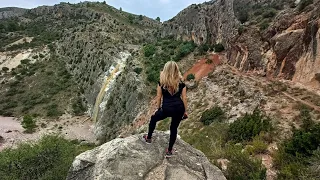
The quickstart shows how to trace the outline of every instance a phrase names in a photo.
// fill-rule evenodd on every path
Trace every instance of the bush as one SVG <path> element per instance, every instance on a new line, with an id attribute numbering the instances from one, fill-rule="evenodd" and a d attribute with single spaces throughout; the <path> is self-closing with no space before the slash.
<path id="1" fill-rule="evenodd" d="M 240 10 L 238 19 L 242 24 L 248 21 L 249 17 L 248 11 L 246 10 L 242 10 L 244 11 L 241 11 Z"/>
<path id="2" fill-rule="evenodd" d="M 273 18 L 276 14 L 277 13 L 275 9 L 268 9 L 267 11 L 263 13 L 263 18 Z"/>
<path id="3" fill-rule="evenodd" d="M 311 128 L 307 130 L 302 129 L 300 130 L 295 130 L 294 134 L 291 140 L 285 143 L 285 152 L 294 156 L 311 156 L 314 150 L 316 150 L 320 145 L 320 124 L 316 124 Z"/>
<path id="4" fill-rule="evenodd" d="M 154 45 L 150 44 L 149 44 L 144 47 L 144 51 L 145 57 L 149 57 L 155 54 L 156 50 L 156 47 Z"/>
<path id="5" fill-rule="evenodd" d="M 268 21 L 263 21 L 263 22 L 259 24 L 259 26 L 260 30 L 264 30 L 268 28 L 269 26 L 269 25 Z"/>
<path id="6" fill-rule="evenodd" d="M 32 133 L 34 132 L 36 127 L 37 127 L 36 122 L 31 115 L 26 115 L 23 117 L 23 121 L 21 123 L 22 127 L 24 128 L 26 133 Z"/>
<path id="7" fill-rule="evenodd" d="M 187 78 L 188 81 L 193 80 L 195 79 L 195 75 L 193 74 L 189 74 L 188 73 Z"/>
<path id="8" fill-rule="evenodd" d="M 2 67 L 2 71 L 6 72 L 10 70 L 9 69 L 8 67 Z"/>
<path id="9" fill-rule="evenodd" d="M 141 73 L 143 69 L 139 67 L 138 67 L 134 69 L 134 73 L 135 71 L 138 75 L 139 74 Z"/>
<path id="10" fill-rule="evenodd" d="M 31 61 L 28 59 L 23 59 L 25 60 L 21 60 L 21 64 L 27 64 Z"/>
<path id="11" fill-rule="evenodd" d="M 215 52 L 221 52 L 225 50 L 224 46 L 220 43 L 219 43 L 214 46 Z"/>
<path id="12" fill-rule="evenodd" d="M 58 109 L 58 105 L 54 104 L 51 104 L 53 105 L 48 105 L 50 106 L 46 107 L 47 112 L 47 116 L 50 117 L 58 117 L 62 115 L 64 113 L 62 112 Z"/>
<path id="13" fill-rule="evenodd" d="M 224 112 L 220 107 L 216 106 L 210 109 L 205 111 L 202 115 L 200 121 L 205 125 L 209 125 L 214 122 L 221 122 L 223 121 L 225 117 L 224 116 Z"/>
<path id="14" fill-rule="evenodd" d="M 205 44 L 201 44 L 203 45 L 200 45 L 198 49 L 199 49 L 199 54 L 201 55 L 206 54 L 209 49 L 209 45 Z"/>
<path id="15" fill-rule="evenodd" d="M 227 158 L 230 162 L 228 163 L 228 167 L 225 173 L 227 179 L 242 180 L 254 180 L 265 179 L 266 177 L 266 169 L 262 166 L 261 161 L 261 160 L 252 159 L 246 151 L 242 152 L 242 146 L 236 145 L 228 145 L 226 155 L 227 153 Z"/>
<path id="16" fill-rule="evenodd" d="M 86 110 L 85 105 L 84 107 L 82 101 L 80 97 L 78 97 L 72 104 L 73 112 L 76 116 L 83 115 Z"/>
<path id="17" fill-rule="evenodd" d="M 252 140 L 252 138 L 258 135 L 262 132 L 268 132 L 272 130 L 272 125 L 269 118 L 264 116 L 258 109 L 255 109 L 253 113 L 251 114 L 245 114 L 245 116 L 241 118 L 240 118 L 231 124 L 228 133 L 228 137 L 230 140 L 234 140 L 235 142 L 239 142 Z"/>
<path id="18" fill-rule="evenodd" d="M 52 180 L 65 179 L 67 175 L 69 169 L 75 157 L 82 152 L 83 152 L 92 148 L 92 146 L 79 146 L 71 142 L 60 137 L 54 136 L 44 136 L 38 143 L 33 145 L 29 143 L 21 144 L 15 149 L 6 149 L 0 153 L 0 176 L 2 180 L 21 179 L 43 179 Z"/>
<path id="19" fill-rule="evenodd" d="M 253 140 L 252 142 L 252 146 L 249 146 L 247 149 L 248 153 L 252 155 L 263 153 L 265 153 L 267 150 L 268 145 L 264 142 L 260 136 L 256 136 Z"/>
<path id="20" fill-rule="evenodd" d="M 176 61 L 182 60 L 180 59 L 186 56 L 192 52 L 193 52 L 196 46 L 194 42 L 192 41 L 189 42 L 185 42 L 179 46 L 181 47 L 178 48 L 178 52 L 176 57 L 175 58 Z"/>
<path id="21" fill-rule="evenodd" d="M 313 3 L 313 0 L 301 0 L 299 4 L 298 9 L 300 11 L 304 11 L 302 10 L 306 9 L 304 8 Z"/>
<path id="22" fill-rule="evenodd" d="M 45 57 L 44 55 L 40 53 L 39 56 L 41 59 Z"/>

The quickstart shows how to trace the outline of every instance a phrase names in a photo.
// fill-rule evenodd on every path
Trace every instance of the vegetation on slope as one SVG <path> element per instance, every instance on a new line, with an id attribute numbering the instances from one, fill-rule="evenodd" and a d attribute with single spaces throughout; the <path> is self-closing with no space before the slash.
<path id="1" fill-rule="evenodd" d="M 7 149 L 1 152 L 0 153 L 0 176 L 2 180 L 23 179 L 39 179 L 56 180 L 65 179 L 67 175 L 69 169 L 75 157 L 81 153 L 94 147 L 93 145 L 79 145 L 79 142 L 75 141 L 69 141 L 57 136 L 44 136 L 40 141 L 34 144 L 27 143 L 21 144 L 15 149 Z"/>
<path id="2" fill-rule="evenodd" d="M 319 179 L 320 175 L 319 171 L 320 159 L 320 124 L 314 122 L 311 118 L 309 110 L 305 107 L 302 107 L 300 113 L 299 118 L 303 123 L 300 129 L 293 129 L 293 134 L 292 138 L 288 139 L 282 143 L 280 147 L 278 152 L 274 155 L 276 168 L 279 170 L 278 179 Z"/>
<path id="3" fill-rule="evenodd" d="M 85 111 L 79 100 L 80 94 L 80 90 L 74 82 L 72 77 L 67 71 L 63 61 L 54 56 L 41 59 L 40 57 L 35 63 L 31 63 L 30 60 L 24 60 L 21 65 L 4 75 L 9 79 L 12 77 L 13 79 L 2 84 L 0 95 L 3 97 L 0 102 L 0 114 L 6 116 L 25 114 L 37 114 L 42 116 L 57 117 L 64 113 L 66 109 L 62 109 L 69 106 L 69 104 L 73 104 L 73 107 L 76 114 L 80 114 Z"/>

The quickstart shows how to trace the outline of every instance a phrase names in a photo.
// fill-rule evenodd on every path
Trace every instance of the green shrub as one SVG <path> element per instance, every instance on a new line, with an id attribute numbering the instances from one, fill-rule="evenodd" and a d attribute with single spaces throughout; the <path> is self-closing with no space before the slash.
<path id="1" fill-rule="evenodd" d="M 195 79 L 195 75 L 193 74 L 189 74 L 188 73 L 187 78 L 188 81 L 193 80 Z"/>
<path id="2" fill-rule="evenodd" d="M 277 13 L 275 9 L 268 9 L 267 11 L 263 13 L 263 18 L 273 18 Z"/>
<path id="3" fill-rule="evenodd" d="M 253 155 L 263 153 L 265 153 L 267 150 L 268 145 L 264 142 L 260 136 L 255 136 L 257 137 L 253 138 L 252 145 L 247 148 L 247 150 L 249 153 L 249 154 Z"/>
<path id="4" fill-rule="evenodd" d="M 36 122 L 31 115 L 26 115 L 23 117 L 23 121 L 21 123 L 22 127 L 24 128 L 26 133 L 32 133 L 34 132 L 36 127 L 37 127 Z"/>
<path id="5" fill-rule="evenodd" d="M 205 125 L 209 125 L 214 122 L 221 122 L 223 121 L 225 117 L 224 116 L 225 113 L 224 112 L 220 107 L 216 106 L 210 109 L 205 111 L 202 115 L 200 121 Z"/>
<path id="6" fill-rule="evenodd" d="M 29 64 L 30 60 L 28 59 L 23 59 L 25 60 L 21 60 L 21 64 Z"/>
<path id="7" fill-rule="evenodd" d="M 175 60 L 177 61 L 182 60 L 180 59 L 186 56 L 192 52 L 193 52 L 196 46 L 194 42 L 192 41 L 188 42 L 185 42 L 180 45 L 178 49 L 177 56 L 176 54 Z"/>
<path id="8" fill-rule="evenodd" d="M 143 69 L 139 67 L 138 67 L 134 69 L 134 73 L 135 71 L 138 75 L 139 74 L 141 73 Z"/>
<path id="9" fill-rule="evenodd" d="M 286 143 L 285 144 L 285 152 L 294 156 L 308 156 L 312 155 L 312 152 L 317 149 L 320 145 L 320 124 L 316 124 L 311 128 L 307 130 L 299 129 L 301 130 L 295 130 L 294 134 L 291 140 Z"/>
<path id="10" fill-rule="evenodd" d="M 33 59 L 38 59 L 40 57 L 37 55 L 32 56 Z"/>
<path id="11" fill-rule="evenodd" d="M 82 101 L 80 97 L 76 98 L 72 104 L 73 112 L 76 116 L 83 115 L 86 110 L 86 109 L 85 105 L 84 107 Z"/>
<path id="12" fill-rule="evenodd" d="M 145 46 L 144 49 L 144 53 L 145 57 L 149 57 L 155 54 L 156 50 L 156 48 L 153 44 L 149 44 Z"/>
<path id="13" fill-rule="evenodd" d="M 264 116 L 258 109 L 255 109 L 253 113 L 251 114 L 245 114 L 245 116 L 241 118 L 230 124 L 230 127 L 228 133 L 228 137 L 230 140 L 234 140 L 236 142 L 248 141 L 252 140 L 252 138 L 258 135 L 262 132 L 268 132 L 272 130 L 272 125 L 269 118 Z"/>
<path id="14" fill-rule="evenodd" d="M 207 44 L 203 44 L 198 47 L 199 53 L 201 55 L 206 54 L 209 49 L 209 45 Z"/>
<path id="15" fill-rule="evenodd" d="M 304 11 L 302 10 L 306 9 L 304 8 L 313 3 L 313 0 L 301 0 L 298 6 L 298 10 L 300 11 Z"/>
<path id="16" fill-rule="evenodd" d="M 50 117 L 57 117 L 62 115 L 64 113 L 62 112 L 58 109 L 58 105 L 54 104 L 52 104 L 46 107 L 47 112 L 47 116 Z"/>
<path id="17" fill-rule="evenodd" d="M 2 71 L 6 72 L 10 70 L 9 69 L 8 67 L 2 67 Z"/>
<path id="18" fill-rule="evenodd" d="M 220 43 L 219 43 L 214 46 L 215 52 L 221 52 L 225 50 L 224 46 Z"/>
<path id="19" fill-rule="evenodd" d="M 250 157 L 250 156 L 246 151 L 242 152 L 242 146 L 236 145 L 234 145 L 230 144 L 232 145 L 227 145 L 227 153 L 226 151 L 227 158 L 230 162 L 228 163 L 228 167 L 225 173 L 227 179 L 234 180 L 256 180 L 265 179 L 266 177 L 266 169 L 262 166 L 261 161 L 262 160 L 257 160 Z"/>
<path id="20" fill-rule="evenodd" d="M 244 11 L 241 11 L 240 10 L 238 19 L 242 24 L 248 21 L 249 17 L 248 11 L 246 10 L 242 10 Z"/>
<path id="21" fill-rule="evenodd" d="M 23 179 L 39 179 L 54 180 L 65 179 L 67 175 L 69 169 L 75 157 L 82 152 L 90 149 L 94 146 L 79 146 L 71 142 L 60 137 L 54 136 L 44 136 L 38 143 L 34 144 L 27 143 L 19 145 L 16 149 L 6 149 L 0 153 L 0 176 L 2 180 Z"/>
<path id="22" fill-rule="evenodd" d="M 259 26 L 260 30 L 264 30 L 268 28 L 269 26 L 269 22 L 267 21 L 263 21 L 263 22 L 259 24 Z"/>
<path id="23" fill-rule="evenodd" d="M 39 55 L 39 56 L 41 59 L 45 57 L 41 52 Z"/>

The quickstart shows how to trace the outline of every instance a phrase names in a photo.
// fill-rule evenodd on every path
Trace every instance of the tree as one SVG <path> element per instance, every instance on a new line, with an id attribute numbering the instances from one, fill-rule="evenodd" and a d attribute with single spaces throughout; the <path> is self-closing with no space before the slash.
<path id="1" fill-rule="evenodd" d="M 132 24 L 134 21 L 135 17 L 134 16 L 130 14 L 128 17 L 130 23 Z"/>
<path id="2" fill-rule="evenodd" d="M 122 12 L 122 8 L 121 6 L 119 10 Z"/>
<path id="3" fill-rule="evenodd" d="M 141 15 L 139 15 L 139 20 L 142 21 L 143 20 L 143 16 Z"/>
<path id="4" fill-rule="evenodd" d="M 157 17 L 156 20 L 160 22 L 160 17 Z"/>
<path id="5" fill-rule="evenodd" d="M 31 117 L 33 116 L 27 115 L 26 114 L 23 118 L 23 121 L 21 123 L 22 127 L 27 130 L 25 130 L 26 133 L 30 133 L 34 132 L 34 130 L 37 126 L 35 120 Z"/>
<path id="6" fill-rule="evenodd" d="M 106 1 L 103 1 L 103 4 L 106 4 Z"/>

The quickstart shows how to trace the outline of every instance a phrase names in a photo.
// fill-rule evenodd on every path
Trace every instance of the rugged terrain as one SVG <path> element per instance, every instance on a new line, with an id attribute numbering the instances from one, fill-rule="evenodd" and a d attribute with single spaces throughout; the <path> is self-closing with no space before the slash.
<path id="1" fill-rule="evenodd" d="M 156 109 L 153 97 L 161 69 L 168 60 L 177 61 L 184 76 L 188 89 L 189 118 L 181 123 L 178 133 L 184 141 L 203 152 L 210 162 L 219 167 L 228 179 L 285 179 L 300 178 L 319 179 L 319 158 L 320 86 L 319 71 L 320 67 L 319 44 L 320 39 L 319 0 L 284 1 L 264 0 L 260 1 L 238 0 L 217 0 L 187 7 L 176 16 L 163 24 L 141 15 L 134 15 L 114 8 L 104 3 L 86 3 L 75 4 L 63 3 L 50 7 L 44 6 L 29 10 L 14 8 L 0 9 L 0 35 L 1 39 L 0 66 L 1 70 L 0 79 L 0 114 L 6 117 L 16 116 L 12 126 L 0 126 L 0 142 L 6 146 L 14 146 L 17 138 L 24 141 L 21 135 L 23 130 L 20 124 L 31 116 L 37 125 L 34 134 L 26 135 L 26 140 L 40 139 L 40 135 L 50 132 L 63 134 L 70 132 L 65 137 L 69 139 L 78 139 L 93 142 L 92 131 L 100 145 L 117 137 L 129 137 L 124 139 L 117 139 L 77 157 L 69 174 L 69 179 L 77 179 L 78 175 L 85 174 L 91 177 L 105 166 L 111 164 L 99 164 L 94 158 L 115 148 L 121 151 L 128 146 L 117 147 L 117 143 L 128 143 L 141 148 L 145 146 L 135 134 L 145 132 L 150 118 Z M 175 178 L 186 175 L 202 177 L 205 170 L 191 167 L 181 167 L 187 164 L 178 152 L 177 159 L 182 158 L 182 162 L 162 160 L 165 136 L 160 135 L 151 152 L 156 153 L 158 158 L 152 166 L 156 167 L 153 174 L 148 173 L 150 169 L 134 175 L 151 179 L 155 176 Z M 169 130 L 170 118 L 158 123 L 158 130 L 165 131 Z M 172 169 L 171 164 L 182 163 L 180 170 Z M 177 145 L 179 153 L 180 146 L 192 149 L 180 140 Z M 206 158 L 200 153 L 201 161 Z"/>
<path id="2" fill-rule="evenodd" d="M 192 5 L 181 12 L 175 17 L 163 24 L 161 32 L 161 36 L 173 36 L 178 39 L 188 40 L 192 40 L 199 44 L 210 44 L 221 43 L 228 48 L 227 55 L 228 63 L 242 71 L 253 71 L 258 72 L 262 75 L 274 78 L 281 78 L 293 81 L 307 86 L 315 90 L 320 88 L 319 77 L 319 13 L 320 3 L 318 0 L 310 1 L 305 0 L 301 1 L 274 1 L 270 0 L 258 1 L 233 0 L 231 1 L 218 0 L 196 5 Z"/>

